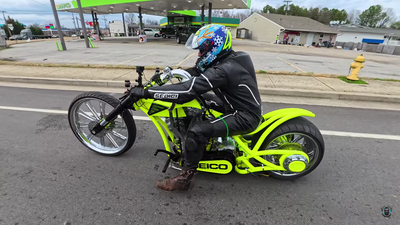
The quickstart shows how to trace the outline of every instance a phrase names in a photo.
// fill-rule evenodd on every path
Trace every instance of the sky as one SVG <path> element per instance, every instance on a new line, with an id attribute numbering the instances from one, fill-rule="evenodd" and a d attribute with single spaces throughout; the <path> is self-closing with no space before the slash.
<path id="1" fill-rule="evenodd" d="M 30 25 L 34 23 L 42 24 L 54 23 L 54 16 L 53 16 L 49 0 L 0 0 L 0 11 L 6 11 L 5 15 L 16 19 L 26 25 Z M 398 4 L 399 0 L 337 0 L 333 1 L 309 0 L 292 0 L 291 4 L 299 5 L 305 7 L 323 7 L 343 9 L 347 10 L 349 13 L 352 9 L 363 11 L 373 5 L 380 4 L 386 8 L 393 8 L 400 21 L 400 4 Z M 252 0 L 252 8 L 262 9 L 266 4 L 276 7 L 284 4 L 282 0 Z M 59 13 L 60 22 L 64 27 L 73 28 L 72 15 L 71 13 Z M 122 20 L 121 14 L 117 15 L 107 15 L 106 17 L 107 21 L 118 20 Z M 151 19 L 160 20 L 162 17 L 144 15 L 144 19 Z M 100 27 L 104 27 L 104 23 L 103 16 L 99 16 Z M 65 0 L 55 0 L 56 4 L 69 2 Z M 91 15 L 85 15 L 85 20 L 91 21 Z M 4 23 L 2 15 L 0 17 L 0 23 Z M 74 15 L 79 17 L 78 13 Z"/>

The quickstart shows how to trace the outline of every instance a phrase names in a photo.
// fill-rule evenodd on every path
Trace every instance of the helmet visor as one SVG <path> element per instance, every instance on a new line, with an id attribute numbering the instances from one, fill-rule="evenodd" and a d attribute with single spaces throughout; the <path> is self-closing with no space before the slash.
<path id="1" fill-rule="evenodd" d="M 198 49 L 199 46 L 197 41 L 198 37 L 199 36 L 194 33 L 193 32 L 186 42 L 185 47 L 192 50 L 193 49 Z"/>

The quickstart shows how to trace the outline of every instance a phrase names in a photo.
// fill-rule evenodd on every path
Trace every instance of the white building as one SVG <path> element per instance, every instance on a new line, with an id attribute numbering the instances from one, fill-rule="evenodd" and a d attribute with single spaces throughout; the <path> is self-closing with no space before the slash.
<path id="1" fill-rule="evenodd" d="M 112 37 L 117 36 L 125 36 L 124 26 L 121 20 L 115 20 L 109 23 L 110 32 Z M 126 32 L 128 33 L 128 25 L 129 24 L 125 23 Z"/>
<path id="2" fill-rule="evenodd" d="M 338 42 L 348 42 L 361 43 L 376 44 L 391 45 L 400 46 L 400 30 L 380 28 L 373 28 L 367 27 L 351 24 L 346 24 L 344 25 L 339 25 L 337 29 L 338 29 L 339 33 L 336 40 Z"/>
<path id="3" fill-rule="evenodd" d="M 304 45 L 308 46 L 317 44 L 325 41 L 330 42 L 335 42 L 338 30 L 307 17 L 289 16 L 277 14 L 259 13 L 254 13 L 239 24 L 239 29 L 246 28 L 249 32 L 249 38 L 256 41 L 264 42 L 275 43 L 277 36 L 281 44 L 286 39 L 288 43 L 296 45 Z"/>

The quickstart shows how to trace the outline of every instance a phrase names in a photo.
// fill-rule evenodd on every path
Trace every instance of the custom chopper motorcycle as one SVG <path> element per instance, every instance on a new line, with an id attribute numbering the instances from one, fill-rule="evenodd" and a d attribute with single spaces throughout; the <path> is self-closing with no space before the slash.
<path id="1" fill-rule="evenodd" d="M 183 164 L 182 155 L 186 132 L 192 120 L 199 118 L 203 120 L 219 118 L 222 114 L 211 107 L 208 101 L 201 96 L 187 103 L 179 104 L 151 99 L 134 99 L 130 94 L 131 82 L 127 79 L 124 86 L 129 89 L 119 99 L 109 94 L 98 92 L 86 92 L 79 95 L 71 102 L 68 113 L 69 124 L 74 134 L 81 143 L 91 150 L 103 155 L 115 156 L 120 155 L 131 149 L 136 139 L 137 132 L 141 128 L 136 126 L 135 116 L 131 115 L 133 111 L 142 111 L 146 117 L 140 117 L 152 121 L 159 132 L 165 148 L 156 150 L 155 155 L 160 152 L 168 154 L 168 159 L 164 167 L 163 172 L 169 167 L 180 169 Z M 316 126 L 304 117 L 316 117 L 312 112 L 297 108 L 286 108 L 269 112 L 263 115 L 263 119 L 256 130 L 243 135 L 219 137 L 209 139 L 201 161 L 200 160 L 197 171 L 220 174 L 228 174 L 234 171 L 240 174 L 260 174 L 286 180 L 299 178 L 306 175 L 315 169 L 320 163 L 324 154 L 324 139 Z M 192 78 L 186 71 L 168 67 L 161 71 L 157 70 L 156 74 L 162 82 L 156 82 L 160 85 L 167 85 L 174 80 L 178 82 L 186 82 Z M 155 85 L 154 80 L 143 84 L 144 67 L 137 67 L 138 78 L 136 86 L 145 87 L 150 84 Z M 145 141 L 151 141 L 150 137 Z"/>

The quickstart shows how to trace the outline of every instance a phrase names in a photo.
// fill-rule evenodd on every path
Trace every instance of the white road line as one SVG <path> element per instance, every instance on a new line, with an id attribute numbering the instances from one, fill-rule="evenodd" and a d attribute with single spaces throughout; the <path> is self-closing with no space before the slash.
<path id="1" fill-rule="evenodd" d="M 400 141 L 400 136 L 394 135 L 384 135 L 380 134 L 362 133 L 347 132 L 335 131 L 328 131 L 322 130 L 320 131 L 322 135 L 333 136 L 351 137 L 358 138 L 380 139 L 391 140 L 396 140 Z"/>
<path id="2" fill-rule="evenodd" d="M 374 139 L 389 140 L 393 140 L 400 141 L 400 136 L 396 135 L 388 135 L 378 134 L 366 133 L 346 132 L 338 131 L 320 130 L 320 131 L 322 135 L 331 136 L 339 136 L 344 137 L 361 138 Z M 7 110 L 19 111 L 32 112 L 48 113 L 55 114 L 68 114 L 68 111 L 64 110 L 58 110 L 44 109 L 32 108 L 14 107 L 4 106 L 0 106 L 0 109 Z M 150 121 L 150 118 L 145 116 L 137 116 L 135 115 L 133 116 L 135 120 L 139 120 Z M 90 114 L 92 113 L 87 113 Z"/>
<path id="3" fill-rule="evenodd" d="M 46 109 L 28 108 L 16 107 L 0 106 L 0 109 L 18 111 L 35 112 L 47 113 L 54 114 L 68 114 L 68 111 L 62 110 L 52 110 Z M 136 116 L 135 114 L 134 119 L 137 120 L 144 120 L 151 121 L 151 119 L 147 117 L 143 116 Z M 90 114 L 92 113 L 88 112 L 89 115 L 92 115 Z"/>

